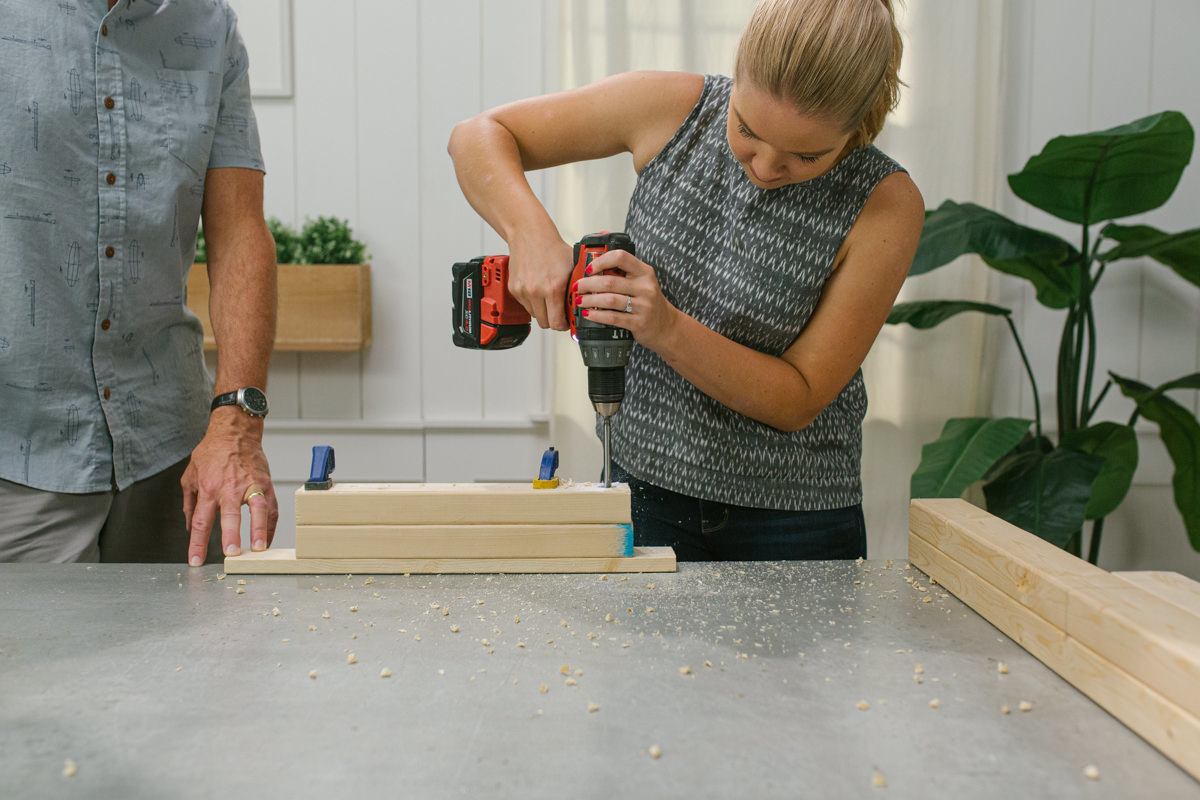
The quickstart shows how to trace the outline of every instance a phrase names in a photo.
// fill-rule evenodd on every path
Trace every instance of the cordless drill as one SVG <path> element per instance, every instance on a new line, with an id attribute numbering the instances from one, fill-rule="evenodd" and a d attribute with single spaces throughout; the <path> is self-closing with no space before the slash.
<path id="1" fill-rule="evenodd" d="M 611 250 L 636 251 L 628 234 L 603 232 L 586 236 L 573 247 L 573 266 L 564 300 L 572 338 L 579 343 L 581 355 L 588 370 L 588 394 L 602 421 L 605 487 L 611 487 L 611 418 L 619 408 L 625 394 L 625 369 L 633 346 L 633 337 L 629 330 L 595 322 L 583 316 L 570 287 L 586 276 L 585 271 L 594 259 Z M 507 290 L 508 256 L 484 256 L 452 265 L 452 280 L 454 345 L 471 349 L 506 349 L 520 345 L 530 332 L 530 315 Z"/>

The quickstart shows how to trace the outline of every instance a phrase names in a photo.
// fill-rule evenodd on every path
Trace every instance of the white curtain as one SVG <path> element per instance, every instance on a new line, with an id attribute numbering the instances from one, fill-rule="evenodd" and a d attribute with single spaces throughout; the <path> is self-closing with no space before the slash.
<path id="1" fill-rule="evenodd" d="M 909 170 L 930 209 L 948 198 L 995 206 L 1000 149 L 998 116 L 1002 95 L 1003 0 L 908 0 L 907 7 L 897 9 L 906 46 L 901 76 L 908 86 L 877 144 Z M 931 333 L 886 326 L 863 367 L 870 403 L 864 434 L 864 500 L 871 558 L 905 558 L 910 475 L 919 461 L 921 444 L 936 437 L 946 417 L 987 413 L 988 389 L 979 370 L 984 343 L 982 321 L 966 314 Z M 562 0 L 562 88 L 571 88 L 632 68 L 731 74 L 737 40 L 754 6 L 753 0 Z M 636 179 L 629 156 L 569 166 L 559 171 L 555 217 L 568 242 L 596 229 L 622 230 L 627 203 Z M 579 480 L 594 480 L 601 460 L 578 349 L 564 337 L 557 337 L 553 437 L 563 453 L 563 474 Z M 975 269 L 966 260 L 908 282 L 899 299 L 986 298 L 986 270 Z"/>

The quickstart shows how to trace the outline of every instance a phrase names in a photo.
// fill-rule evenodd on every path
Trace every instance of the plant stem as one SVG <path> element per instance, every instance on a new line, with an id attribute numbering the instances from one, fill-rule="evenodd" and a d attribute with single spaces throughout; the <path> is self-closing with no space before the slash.
<path id="1" fill-rule="evenodd" d="M 1005 319 L 1013 336 L 1030 381 L 1033 395 L 1036 425 L 1036 437 L 1040 441 L 1042 434 L 1042 418 L 1039 393 L 1036 378 L 1010 313 Z"/>
<path id="2" fill-rule="evenodd" d="M 1090 399 L 1095 367 L 1097 345 L 1096 338 L 1095 311 L 1092 301 L 1092 296 L 1095 286 L 1091 273 L 1091 264 L 1089 252 L 1089 227 L 1085 224 L 1083 228 L 1082 239 L 1080 273 L 1082 306 L 1084 314 L 1082 322 L 1086 329 L 1086 366 L 1082 391 L 1079 400 L 1080 427 L 1086 427 L 1089 421 Z M 1080 331 L 1079 355 L 1081 358 L 1084 345 L 1083 330 Z"/>
<path id="3" fill-rule="evenodd" d="M 1075 396 L 1077 383 L 1072 372 L 1072 348 L 1074 340 L 1074 332 L 1077 326 L 1078 308 L 1073 301 L 1069 306 L 1060 342 L 1057 370 L 1057 418 L 1059 439 L 1075 428 L 1074 419 Z"/>
<path id="4" fill-rule="evenodd" d="M 1088 561 L 1093 564 L 1097 564 L 1101 538 L 1104 522 L 1104 518 L 1100 518 L 1093 522 L 1091 537 L 1089 547 Z"/>
<path id="5" fill-rule="evenodd" d="M 1104 398 L 1113 385 L 1113 381 L 1111 379 L 1106 381 L 1102 389 L 1091 406 L 1088 413 L 1088 420 L 1093 416 Z"/>

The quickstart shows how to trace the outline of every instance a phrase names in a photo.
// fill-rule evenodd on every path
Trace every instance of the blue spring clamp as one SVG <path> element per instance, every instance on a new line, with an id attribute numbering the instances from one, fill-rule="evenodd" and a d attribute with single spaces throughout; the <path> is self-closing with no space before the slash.
<path id="1" fill-rule="evenodd" d="M 304 484 L 304 490 L 327 490 L 331 488 L 333 483 L 330 476 L 335 466 L 334 452 L 331 446 L 320 445 L 313 447 L 313 455 L 310 476 Z"/>

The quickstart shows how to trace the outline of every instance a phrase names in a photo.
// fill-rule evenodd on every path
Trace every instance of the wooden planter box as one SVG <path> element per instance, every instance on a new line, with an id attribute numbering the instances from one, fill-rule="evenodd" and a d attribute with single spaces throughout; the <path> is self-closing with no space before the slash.
<path id="1" fill-rule="evenodd" d="M 279 351 L 358 351 L 371 344 L 371 300 L 369 265 L 313 265 L 279 264 L 278 269 L 278 316 L 274 350 Z M 208 308 L 210 291 L 206 265 L 198 262 L 191 269 L 187 284 L 188 306 L 200 319 L 204 328 L 204 346 L 206 350 L 216 350 Z"/>

